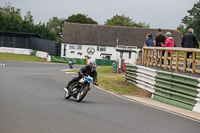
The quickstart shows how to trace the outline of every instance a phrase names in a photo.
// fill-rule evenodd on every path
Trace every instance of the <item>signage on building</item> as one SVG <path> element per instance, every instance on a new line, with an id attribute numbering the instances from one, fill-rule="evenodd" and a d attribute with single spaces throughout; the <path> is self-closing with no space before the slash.
<path id="1" fill-rule="evenodd" d="M 89 47 L 87 50 L 87 52 L 89 55 L 93 55 L 95 53 L 95 49 L 93 47 Z"/>

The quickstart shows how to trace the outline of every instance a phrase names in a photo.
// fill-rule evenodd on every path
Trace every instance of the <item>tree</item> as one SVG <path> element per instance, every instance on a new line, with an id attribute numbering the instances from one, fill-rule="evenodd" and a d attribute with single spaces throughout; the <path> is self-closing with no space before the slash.
<path id="1" fill-rule="evenodd" d="M 34 26 L 34 30 L 33 33 L 35 33 L 39 35 L 44 39 L 52 40 L 56 40 L 56 33 L 52 31 L 51 30 L 50 28 L 45 25 L 45 24 L 40 22 L 40 23 Z"/>
<path id="2" fill-rule="evenodd" d="M 24 17 L 24 21 L 31 23 L 29 24 L 34 24 L 34 20 L 32 14 L 31 16 L 31 11 L 28 11 Z"/>
<path id="3" fill-rule="evenodd" d="M 64 27 L 64 19 L 63 18 L 59 19 L 58 17 L 52 17 L 54 18 L 50 19 L 49 20 L 46 24 L 47 27 L 51 29 L 51 31 L 56 33 L 56 39 L 60 44 L 61 40 L 61 37 L 62 31 Z"/>
<path id="4" fill-rule="evenodd" d="M 187 11 L 189 14 L 189 16 L 185 16 L 182 20 L 182 24 L 183 22 L 186 26 L 186 29 L 193 28 L 195 32 L 195 33 L 198 37 L 199 40 L 200 38 L 200 1 L 196 2 L 198 3 L 195 3 L 192 9 Z"/>
<path id="5" fill-rule="evenodd" d="M 70 16 L 65 20 L 66 22 L 77 23 L 92 24 L 98 24 L 96 21 L 84 14 L 79 14 L 81 13 L 74 15 L 76 14 L 74 14 Z"/>
<path id="6" fill-rule="evenodd" d="M 183 35 L 187 33 L 187 31 L 184 25 L 181 24 L 177 27 L 177 31 L 178 29 Z"/>
<path id="7" fill-rule="evenodd" d="M 23 22 L 20 12 L 20 9 L 15 9 L 15 7 L 13 7 L 8 3 L 6 3 L 6 5 L 2 7 L 0 7 L 0 31 L 6 31 L 15 32 L 19 32 L 21 31 L 21 27 Z"/>
<path id="8" fill-rule="evenodd" d="M 133 21 L 128 17 L 123 16 L 125 15 L 121 15 L 121 16 L 116 14 L 115 16 L 110 19 L 106 19 L 108 20 L 103 24 L 108 25 L 113 25 L 120 26 L 133 27 L 137 27 L 148 28 L 150 27 L 148 23 L 147 25 L 144 21 L 144 23 L 141 22 L 137 23 Z"/>

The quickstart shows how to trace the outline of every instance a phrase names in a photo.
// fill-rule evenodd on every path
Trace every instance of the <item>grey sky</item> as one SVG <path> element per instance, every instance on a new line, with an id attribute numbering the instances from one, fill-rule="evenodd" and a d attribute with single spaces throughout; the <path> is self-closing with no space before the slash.
<path id="1" fill-rule="evenodd" d="M 172 29 L 176 29 L 181 22 L 181 20 L 184 16 L 188 15 L 187 10 L 190 10 L 193 6 L 198 0 L 0 0 L 0 6 L 4 6 L 5 2 L 9 2 L 16 8 L 20 8 L 23 17 L 29 9 L 34 18 L 35 23 L 42 22 L 47 22 L 51 18 L 55 16 L 62 18 L 66 18 L 73 14 L 81 13 L 87 15 L 96 21 L 100 24 L 104 24 L 106 20 L 111 18 L 116 14 L 120 15 L 124 14 L 126 17 L 130 17 L 133 21 L 138 22 L 144 22 L 149 23 L 150 27 L 153 28 Z"/>

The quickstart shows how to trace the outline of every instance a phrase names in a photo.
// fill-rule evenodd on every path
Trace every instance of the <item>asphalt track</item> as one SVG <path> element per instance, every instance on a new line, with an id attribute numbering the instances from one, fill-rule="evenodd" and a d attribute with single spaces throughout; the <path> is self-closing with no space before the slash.
<path id="1" fill-rule="evenodd" d="M 6 64 L 6 68 L 0 68 L 0 133 L 80 133 L 78 132 L 85 133 L 200 133 L 200 123 L 171 113 L 160 110 L 134 102 L 129 101 L 116 96 L 96 88 L 92 86 L 91 90 L 83 101 L 79 103 L 72 99 L 68 100 L 64 99 L 64 92 L 63 88 L 72 76 L 71 74 L 66 74 L 59 71 L 68 68 L 66 64 L 19 62 L 10 61 L 0 61 L 0 63 Z M 78 69 L 82 66 L 74 66 Z"/>

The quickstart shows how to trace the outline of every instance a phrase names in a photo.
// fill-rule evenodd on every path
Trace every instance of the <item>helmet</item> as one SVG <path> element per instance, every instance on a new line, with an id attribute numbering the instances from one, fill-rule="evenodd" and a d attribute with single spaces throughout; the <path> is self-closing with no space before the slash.
<path id="1" fill-rule="evenodd" d="M 97 68 L 95 67 L 97 67 L 96 62 L 92 61 L 94 62 L 90 62 L 89 65 L 91 67 Z"/>

